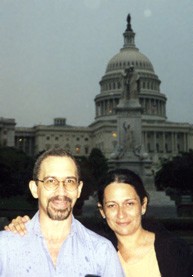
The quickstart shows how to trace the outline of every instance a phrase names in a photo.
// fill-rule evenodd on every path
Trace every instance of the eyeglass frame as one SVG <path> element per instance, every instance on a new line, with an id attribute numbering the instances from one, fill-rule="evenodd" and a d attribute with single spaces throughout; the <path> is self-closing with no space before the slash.
<path id="1" fill-rule="evenodd" d="M 77 177 L 73 176 L 68 176 L 63 180 L 59 180 L 54 176 L 47 176 L 46 178 L 45 176 L 43 180 L 38 179 L 38 178 L 33 181 L 38 182 L 42 182 L 44 187 L 47 191 L 56 191 L 59 187 L 60 183 L 62 182 L 64 189 L 69 192 L 73 192 L 77 190 L 79 185 L 80 185 L 80 182 Z M 74 179 L 77 184 L 77 188 L 76 188 L 72 190 L 66 189 L 65 185 L 65 181 L 69 179 Z M 57 180 L 57 185 L 55 189 L 48 189 L 50 188 L 46 187 L 45 182 L 50 178 L 51 178 L 55 180 L 56 182 Z"/>

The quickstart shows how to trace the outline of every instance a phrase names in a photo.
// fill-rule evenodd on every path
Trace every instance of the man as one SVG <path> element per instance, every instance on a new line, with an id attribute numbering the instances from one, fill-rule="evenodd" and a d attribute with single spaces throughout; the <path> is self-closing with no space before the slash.
<path id="1" fill-rule="evenodd" d="M 89 276 L 117 277 L 124 276 L 117 254 L 111 242 L 89 230 L 73 217 L 73 208 L 77 200 L 80 196 L 83 184 L 79 179 L 79 170 L 75 160 L 71 155 L 62 149 L 52 149 L 42 154 L 36 161 L 33 172 L 33 180 L 28 184 L 33 197 L 38 199 L 39 210 L 27 225 L 27 234 L 23 237 L 17 234 L 4 231 L 0 232 L 0 276 L 13 277 L 39 276 L 43 277 L 64 276 L 68 277 Z"/>

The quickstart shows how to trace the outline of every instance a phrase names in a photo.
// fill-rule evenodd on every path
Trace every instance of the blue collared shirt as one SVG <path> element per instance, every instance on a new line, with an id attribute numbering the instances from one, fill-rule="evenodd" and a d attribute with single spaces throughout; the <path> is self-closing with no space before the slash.
<path id="1" fill-rule="evenodd" d="M 5 231 L 0 231 L 0 276 L 5 277 L 75 277 L 82 277 L 91 274 L 103 277 L 122 277 L 124 274 L 119 261 L 118 256 L 111 242 L 86 228 L 77 220 L 73 218 L 71 231 L 61 247 L 58 257 L 56 266 L 54 266 L 43 237 L 40 230 L 39 217 L 38 212 L 27 225 L 28 233 L 22 237 L 20 235 Z"/>

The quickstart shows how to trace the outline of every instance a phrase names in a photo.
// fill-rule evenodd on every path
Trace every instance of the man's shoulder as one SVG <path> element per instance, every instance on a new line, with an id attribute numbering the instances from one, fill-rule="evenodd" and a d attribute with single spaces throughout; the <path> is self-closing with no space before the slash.
<path id="1" fill-rule="evenodd" d="M 3 231 L 5 230 L 1 231 L 0 232 L 0 240 L 5 239 L 3 240 L 8 240 L 15 239 L 21 237 L 19 234 L 9 231 Z"/>
<path id="2" fill-rule="evenodd" d="M 26 223 L 27 234 L 26 234 L 23 236 L 17 233 L 9 231 L 0 231 L 0 245 L 4 244 L 9 244 L 11 245 L 19 243 L 24 243 L 30 239 L 32 239 L 31 238 L 33 231 L 33 224 L 32 220 Z"/>
<path id="3" fill-rule="evenodd" d="M 13 248 L 14 249 L 18 246 L 24 243 L 26 240 L 27 234 L 26 236 L 22 236 L 18 234 L 8 231 L 0 231 L 0 247 L 1 251 L 4 249 L 9 249 Z"/>

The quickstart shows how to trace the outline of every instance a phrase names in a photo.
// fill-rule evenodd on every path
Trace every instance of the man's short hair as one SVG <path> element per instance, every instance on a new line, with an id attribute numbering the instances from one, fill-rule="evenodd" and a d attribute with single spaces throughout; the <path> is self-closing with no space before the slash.
<path id="1" fill-rule="evenodd" d="M 35 163 L 33 171 L 33 180 L 37 180 L 39 178 L 40 168 L 43 161 L 47 158 L 51 156 L 56 157 L 67 157 L 73 160 L 75 164 L 77 172 L 78 180 L 80 177 L 80 171 L 79 166 L 76 160 L 71 153 L 66 151 L 65 149 L 61 148 L 54 148 L 46 151 L 38 157 Z"/>

